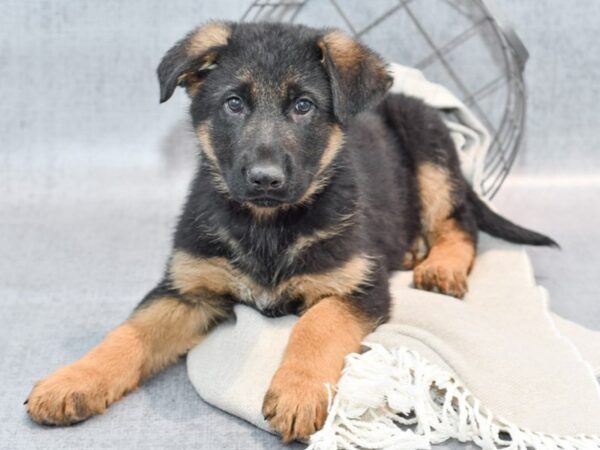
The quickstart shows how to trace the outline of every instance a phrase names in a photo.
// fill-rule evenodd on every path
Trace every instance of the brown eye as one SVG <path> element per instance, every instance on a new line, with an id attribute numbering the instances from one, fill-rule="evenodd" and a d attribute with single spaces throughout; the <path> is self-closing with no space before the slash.
<path id="1" fill-rule="evenodd" d="M 241 99 L 238 97 L 234 96 L 232 97 L 231 97 L 226 100 L 226 104 L 229 110 L 234 113 L 240 113 L 243 109 L 243 103 Z"/>
<path id="2" fill-rule="evenodd" d="M 304 115 L 311 111 L 313 104 L 311 101 L 305 98 L 302 98 L 298 100 L 294 106 L 294 110 L 296 114 Z"/>

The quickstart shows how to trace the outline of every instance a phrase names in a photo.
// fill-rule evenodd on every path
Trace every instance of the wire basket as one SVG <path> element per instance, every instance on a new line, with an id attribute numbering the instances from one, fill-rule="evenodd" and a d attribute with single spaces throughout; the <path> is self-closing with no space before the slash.
<path id="1" fill-rule="evenodd" d="M 498 12 L 492 0 L 254 0 L 242 17 L 241 21 L 267 21 L 298 22 L 315 26 L 332 26 L 342 29 L 376 50 L 389 61 L 418 68 L 424 72 L 428 79 L 447 86 L 475 113 L 491 134 L 492 140 L 485 162 L 480 189 L 484 196 L 492 199 L 511 169 L 521 142 L 526 114 L 526 92 L 523 73 L 528 54 L 519 38 Z"/>

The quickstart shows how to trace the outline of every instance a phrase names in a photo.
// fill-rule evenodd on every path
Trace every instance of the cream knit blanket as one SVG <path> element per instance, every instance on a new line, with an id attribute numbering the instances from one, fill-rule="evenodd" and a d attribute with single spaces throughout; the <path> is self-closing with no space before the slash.
<path id="1" fill-rule="evenodd" d="M 427 449 L 450 438 L 473 442 L 485 449 L 600 449 L 600 391 L 596 378 L 600 373 L 600 333 L 590 331 L 549 313 L 547 291 L 536 285 L 530 261 L 522 248 L 482 235 L 477 257 L 469 282 L 469 294 L 462 300 L 410 288 L 412 272 L 398 272 L 392 279 L 393 310 L 390 322 L 381 326 L 365 339 L 365 352 L 348 356 L 343 374 L 337 386 L 330 387 L 331 401 L 328 419 L 323 429 L 311 437 L 309 448 L 316 450 L 356 449 Z M 264 429 L 270 429 L 260 413 L 263 397 L 279 364 L 296 317 L 268 318 L 241 304 L 235 308 L 236 320 L 220 325 L 199 345 L 188 354 L 188 371 L 191 381 L 203 399 Z M 393 66 L 396 82 L 393 89 L 421 97 L 435 107 L 456 109 L 457 122 L 448 124 L 462 159 L 464 174 L 471 180 L 478 180 L 489 141 L 487 134 L 466 108 L 446 89 L 428 82 L 415 70 Z"/>

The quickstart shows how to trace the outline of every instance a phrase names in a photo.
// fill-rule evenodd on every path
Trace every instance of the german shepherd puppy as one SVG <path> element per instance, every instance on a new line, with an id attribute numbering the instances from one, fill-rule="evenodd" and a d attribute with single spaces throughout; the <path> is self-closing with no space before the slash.
<path id="1" fill-rule="evenodd" d="M 163 278 L 126 320 L 80 360 L 57 371 L 37 383 L 28 398 L 28 413 L 36 422 L 66 426 L 98 413 L 195 346 L 212 327 L 231 316 L 234 303 L 246 303 L 269 315 L 300 313 L 282 362 L 264 398 L 263 415 L 286 442 L 309 436 L 321 427 L 327 415 L 327 393 L 324 384 L 337 382 L 347 353 L 359 351 L 362 339 L 378 324 L 386 321 L 390 307 L 388 273 L 400 269 L 414 269 L 414 287 L 461 298 L 467 291 L 467 276 L 474 260 L 478 229 L 513 242 L 536 245 L 555 245 L 550 238 L 522 228 L 495 214 L 475 195 L 462 176 L 455 148 L 447 129 L 435 111 L 414 98 L 386 94 L 392 82 L 383 60 L 374 52 L 339 31 L 314 29 L 296 25 L 211 22 L 191 32 L 167 52 L 158 68 L 161 102 L 168 100 L 178 85 L 185 88 L 191 99 L 191 115 L 202 156 L 175 234 L 173 249 Z"/>

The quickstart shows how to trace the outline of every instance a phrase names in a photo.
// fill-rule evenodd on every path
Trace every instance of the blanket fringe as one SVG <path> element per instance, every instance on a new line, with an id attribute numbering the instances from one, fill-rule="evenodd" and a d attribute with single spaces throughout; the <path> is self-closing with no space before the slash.
<path id="1" fill-rule="evenodd" d="M 451 438 L 464 442 L 470 441 L 485 450 L 600 450 L 600 437 L 585 435 L 570 437 L 542 434 L 518 427 L 494 415 L 486 408 L 457 380 L 450 373 L 431 364 L 415 352 L 404 348 L 389 350 L 378 344 L 365 344 L 369 350 L 362 354 L 353 354 L 347 357 L 344 372 L 337 387 L 335 398 L 330 387 L 329 413 L 324 427 L 310 438 L 309 450 L 426 450 Z"/>

